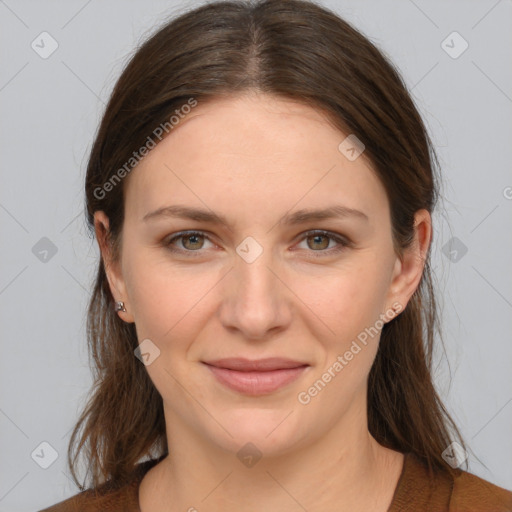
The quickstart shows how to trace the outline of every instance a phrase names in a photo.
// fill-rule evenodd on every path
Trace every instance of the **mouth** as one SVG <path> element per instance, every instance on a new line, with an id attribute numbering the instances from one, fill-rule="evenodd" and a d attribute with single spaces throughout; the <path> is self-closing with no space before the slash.
<path id="1" fill-rule="evenodd" d="M 258 360 L 250 360 L 242 358 L 231 358 L 213 361 L 203 362 L 221 384 L 234 391 L 244 394 L 253 396 L 269 394 L 286 386 L 301 376 L 310 365 L 306 363 L 280 358 L 270 358 Z"/>

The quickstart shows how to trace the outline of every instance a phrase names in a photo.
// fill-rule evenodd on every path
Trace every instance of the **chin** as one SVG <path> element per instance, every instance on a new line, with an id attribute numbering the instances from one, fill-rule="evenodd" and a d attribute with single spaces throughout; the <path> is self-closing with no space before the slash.
<path id="1" fill-rule="evenodd" d="M 277 457 L 286 454 L 300 443 L 307 435 L 298 423 L 297 411 L 290 413 L 293 409 L 289 406 L 277 409 L 251 408 L 242 408 L 234 409 L 218 418 L 219 421 L 233 437 L 221 429 L 216 430 L 215 442 L 224 449 L 237 454 L 242 451 L 241 455 L 247 451 L 261 452 L 264 457 Z"/>

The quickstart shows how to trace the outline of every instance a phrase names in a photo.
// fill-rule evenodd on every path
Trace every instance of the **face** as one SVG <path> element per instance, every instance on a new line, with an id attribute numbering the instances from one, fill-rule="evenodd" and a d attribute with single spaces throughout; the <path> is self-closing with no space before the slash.
<path id="1" fill-rule="evenodd" d="M 351 161 L 337 148 L 347 136 L 328 123 L 325 117 L 311 107 L 266 95 L 247 95 L 198 105 L 126 178 L 125 217 L 120 261 L 108 268 L 108 276 L 114 299 L 124 301 L 127 312 L 120 314 L 124 321 L 135 322 L 139 342 L 149 339 L 150 364 L 145 367 L 163 399 L 168 433 L 186 430 L 215 445 L 235 452 L 249 441 L 266 455 L 279 454 L 321 438 L 329 431 L 366 417 L 366 381 L 378 347 L 381 326 L 392 318 L 392 304 L 403 310 L 418 284 L 423 268 L 418 254 L 426 250 L 430 239 L 428 212 L 420 212 L 417 251 L 400 259 L 393 250 L 389 206 L 385 190 L 364 155 Z M 248 366 L 235 370 L 236 361 L 207 364 L 226 358 L 241 358 L 252 361 L 270 358 L 287 359 L 289 368 L 281 360 L 262 371 L 248 372 Z M 189 218 L 156 212 L 165 207 L 203 210 L 208 216 Z M 103 212 L 96 212 L 96 224 L 109 225 Z M 330 209 L 334 216 L 306 215 L 313 211 Z M 214 214 L 227 222 L 215 221 Z"/>

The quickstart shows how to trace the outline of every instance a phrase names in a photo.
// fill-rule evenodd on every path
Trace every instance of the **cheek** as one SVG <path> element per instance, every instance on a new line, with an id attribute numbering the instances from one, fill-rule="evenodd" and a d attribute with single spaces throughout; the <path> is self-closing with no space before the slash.
<path id="1" fill-rule="evenodd" d="M 382 266 L 372 254 L 368 253 L 355 260 L 355 258 L 348 264 L 327 272 L 319 273 L 313 278 L 309 276 L 296 276 L 293 289 L 299 298 L 306 304 L 310 311 L 309 316 L 320 325 L 314 330 L 320 334 L 319 328 L 326 333 L 320 337 L 326 340 L 332 340 L 333 344 L 338 344 L 349 341 L 367 327 L 374 325 L 382 310 L 382 305 L 385 297 L 386 285 L 383 276 L 387 275 Z"/>
<path id="2" fill-rule="evenodd" d="M 302 391 L 301 399 L 309 398 L 314 406 L 305 410 L 312 415 L 325 415 L 325 410 L 330 410 L 329 421 L 335 421 L 341 411 L 348 407 L 355 395 L 364 391 L 369 373 L 377 352 L 382 326 L 378 323 L 385 286 L 379 276 L 385 275 L 375 263 L 374 258 L 362 258 L 359 264 L 332 273 L 324 279 L 309 282 L 311 292 L 305 302 L 323 322 L 316 321 L 315 336 L 322 346 L 322 350 L 318 360 L 318 366 Z M 307 288 L 304 282 L 301 293 L 306 293 Z"/>
<path id="3" fill-rule="evenodd" d="M 127 263 L 127 275 L 126 282 L 130 299 L 134 313 L 139 339 L 146 338 L 154 339 L 156 343 L 166 343 L 170 340 L 186 340 L 194 338 L 201 324 L 200 319 L 208 302 L 207 295 L 219 278 L 215 272 L 204 273 L 200 275 L 189 271 L 185 272 L 176 265 L 171 265 L 164 255 L 159 254 L 157 258 L 142 251 Z"/>

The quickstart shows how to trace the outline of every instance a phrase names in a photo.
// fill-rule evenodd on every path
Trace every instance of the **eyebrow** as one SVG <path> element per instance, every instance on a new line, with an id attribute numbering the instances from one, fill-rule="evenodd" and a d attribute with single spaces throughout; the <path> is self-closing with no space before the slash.
<path id="1" fill-rule="evenodd" d="M 282 225 L 287 225 L 291 226 L 305 223 L 311 221 L 351 217 L 369 222 L 368 216 L 362 211 L 341 205 L 334 205 L 321 209 L 302 209 L 295 212 L 285 214 L 278 223 Z M 143 222 L 158 218 L 179 218 L 214 224 L 225 226 L 231 229 L 232 225 L 225 217 L 212 211 L 180 205 L 170 205 L 172 206 L 161 207 L 154 211 L 147 213 L 142 219 Z"/>

